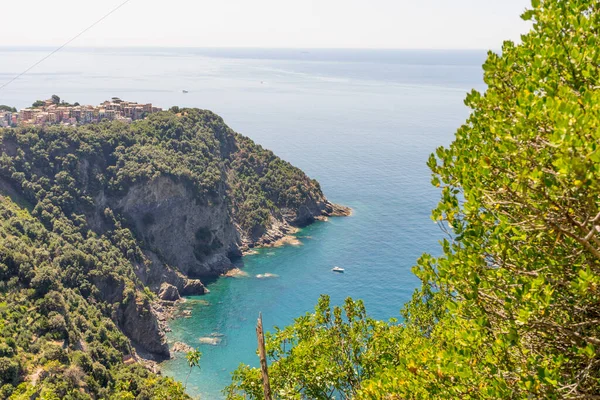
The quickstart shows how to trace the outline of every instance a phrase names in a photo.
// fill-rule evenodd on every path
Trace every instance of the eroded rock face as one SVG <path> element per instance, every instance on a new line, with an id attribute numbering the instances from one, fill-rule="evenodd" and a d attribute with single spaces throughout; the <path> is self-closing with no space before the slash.
<path id="1" fill-rule="evenodd" d="M 231 264 L 228 255 L 239 254 L 240 238 L 236 230 L 227 206 L 224 201 L 203 204 L 185 184 L 176 182 L 171 178 L 162 176 L 149 182 L 131 187 L 125 196 L 115 201 L 113 207 L 123 215 L 134 226 L 137 234 L 151 250 L 169 265 L 176 266 L 178 270 L 189 276 L 212 276 L 220 274 L 229 268 Z"/>
<path id="2" fill-rule="evenodd" d="M 157 254 L 147 249 L 144 254 L 149 262 L 149 265 L 137 264 L 135 270 L 136 274 L 140 280 L 154 292 L 159 293 L 164 282 L 176 287 L 181 296 L 200 295 L 206 293 L 206 289 L 199 279 L 191 279 L 178 270 L 163 263 Z"/>

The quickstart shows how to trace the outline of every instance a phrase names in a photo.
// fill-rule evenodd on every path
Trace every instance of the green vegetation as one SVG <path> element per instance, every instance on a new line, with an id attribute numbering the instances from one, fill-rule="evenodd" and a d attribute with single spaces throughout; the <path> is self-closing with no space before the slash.
<path id="1" fill-rule="evenodd" d="M 267 351 L 271 358 L 270 373 L 272 391 L 282 398 L 329 398 L 333 394 L 359 399 L 596 398 L 600 395 L 600 166 L 600 68 L 600 2 L 588 0 L 535 0 L 522 18 L 533 21 L 533 30 L 522 38 L 522 45 L 505 41 L 501 55 L 490 52 L 483 69 L 488 90 L 483 94 L 473 91 L 465 101 L 473 112 L 449 148 L 439 148 L 428 163 L 434 174 L 432 183 L 442 189 L 441 201 L 432 216 L 448 234 L 442 242 L 443 256 L 422 255 L 414 271 L 423 283 L 402 311 L 403 323 L 369 320 L 361 303 L 348 300 L 343 308 L 331 308 L 324 297 L 314 313 L 297 319 L 293 325 L 268 335 Z M 260 370 L 241 365 L 226 392 L 230 398 L 262 398 Z"/>
<path id="2" fill-rule="evenodd" d="M 17 111 L 18 110 L 14 107 L 12 107 L 5 105 L 0 105 L 0 112 L 11 112 L 16 113 Z"/>
<path id="3" fill-rule="evenodd" d="M 136 281 L 130 263 L 109 236 L 98 236 L 90 232 L 83 234 L 74 223 L 63 216 L 54 219 L 54 229 L 48 229 L 27 210 L 19 207 L 6 197 L 0 197 L 0 291 L 2 300 L 0 307 L 0 398 L 28 399 L 36 394 L 48 399 L 74 399 L 119 397 L 126 395 L 152 399 L 162 393 L 169 393 L 175 398 L 185 398 L 182 386 L 164 378 L 158 378 L 139 365 L 125 366 L 122 358 L 131 352 L 128 339 L 120 332 L 111 317 L 130 302 L 148 303 L 148 296 L 136 288 Z M 107 285 L 121 288 L 120 302 L 108 303 L 99 288 Z"/>
<path id="4" fill-rule="evenodd" d="M 190 369 L 186 378 L 185 387 L 187 387 L 187 382 L 191 373 L 194 367 L 195 368 L 200 368 L 200 361 L 202 354 L 199 350 L 195 349 L 186 353 L 186 359 L 188 363 Z"/>
<path id="5" fill-rule="evenodd" d="M 116 122 L 87 125 L 77 128 L 56 126 L 0 129 L 0 399 L 28 399 L 148 398 L 171 399 L 186 398 L 183 385 L 150 373 L 139 364 L 128 362 L 133 351 L 124 330 L 154 318 L 151 306 L 156 297 L 139 280 L 134 271 L 152 267 L 135 232 L 117 211 L 97 202 L 98 195 L 118 199 L 133 185 L 165 176 L 189 186 L 198 202 L 209 205 L 225 201 L 242 228 L 251 234 L 253 230 L 268 228 L 268 215 L 280 213 L 280 208 L 298 206 L 308 197 L 323 198 L 318 185 L 297 169 L 228 128 L 219 117 L 207 111 L 182 109 L 177 113 L 163 112 L 129 125 Z M 207 230 L 200 229 L 195 238 L 203 245 L 197 250 L 205 254 L 223 245 Z M 199 354 L 191 354 L 190 367 L 198 366 Z M 143 224 L 153 225 L 153 216 L 143 218 Z"/>
<path id="6" fill-rule="evenodd" d="M 52 95 L 50 99 L 54 105 L 61 106 L 65 106 L 69 107 L 74 106 L 78 106 L 80 105 L 77 101 L 73 104 L 64 101 L 61 101 L 60 97 L 56 95 Z M 45 101 L 40 100 L 36 100 L 32 105 L 33 109 L 34 108 L 42 107 L 46 105 Z M 16 108 L 14 111 L 17 112 Z"/>

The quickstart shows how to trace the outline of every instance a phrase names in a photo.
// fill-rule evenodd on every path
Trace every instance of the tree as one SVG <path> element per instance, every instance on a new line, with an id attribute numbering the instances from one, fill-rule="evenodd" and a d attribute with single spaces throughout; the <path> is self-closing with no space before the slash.
<path id="1" fill-rule="evenodd" d="M 186 381 L 184 387 L 187 387 L 187 383 L 194 367 L 200 368 L 200 361 L 202 354 L 199 350 L 195 349 L 186 353 L 186 359 L 190 368 L 190 369 L 186 378 Z"/>
<path id="2" fill-rule="evenodd" d="M 6 105 L 0 105 L 0 112 L 4 111 L 5 112 L 17 112 L 17 109 L 15 107 L 11 107 Z"/>
<path id="3" fill-rule="evenodd" d="M 378 343 L 379 349 L 375 352 L 372 346 L 374 337 L 382 337 L 393 338 L 398 328 L 394 320 L 389 323 L 379 322 L 367 317 L 363 301 L 354 301 L 348 297 L 342 307 L 331 307 L 329 297 L 324 295 L 319 300 L 314 313 L 306 315 L 295 320 L 294 324 L 281 330 L 277 328 L 275 333 L 267 335 L 267 356 L 273 360 L 269 368 L 270 381 L 273 393 L 279 398 L 294 398 L 298 393 L 307 398 L 329 399 L 336 394 L 346 398 L 353 398 L 361 387 L 363 381 L 373 376 L 377 368 L 382 366 L 375 361 L 386 352 L 383 340 Z M 263 398 L 260 370 L 242 365 L 233 375 L 233 383 L 225 391 L 230 399 L 243 398 L 244 392 L 252 398 Z M 391 352 L 388 356 L 393 357 L 393 347 L 388 347 Z"/>
<path id="4" fill-rule="evenodd" d="M 4 357 L 0 357 L 0 388 L 4 384 L 10 384 L 15 383 L 18 377 L 20 371 L 20 367 L 17 361 L 9 358 Z"/>
<path id="5" fill-rule="evenodd" d="M 52 103 L 57 105 L 60 104 L 61 100 L 60 102 L 60 97 L 56 95 L 52 95 L 51 97 Z"/>
<path id="6" fill-rule="evenodd" d="M 45 102 L 40 100 L 36 100 L 32 105 L 33 108 L 43 107 L 45 104 Z"/>
<path id="7" fill-rule="evenodd" d="M 402 326 L 381 332 L 368 331 L 361 352 L 372 351 L 372 358 L 358 362 L 357 371 L 377 365 L 376 371 L 364 377 L 354 397 L 360 399 L 449 398 L 596 398 L 600 393 L 600 152 L 600 68 L 600 3 L 594 0 L 535 0 L 522 17 L 533 22 L 533 30 L 523 37 L 520 45 L 505 41 L 501 54 L 490 53 L 483 67 L 486 93 L 470 92 L 465 102 L 473 111 L 448 148 L 439 148 L 428 163 L 433 172 L 432 184 L 441 189 L 441 200 L 432 215 L 446 233 L 442 246 L 443 256 L 422 255 L 414 271 L 423 283 L 403 312 Z M 350 377 L 344 377 L 342 363 L 329 364 L 305 349 L 320 345 L 323 336 L 334 334 L 336 327 L 317 327 L 297 322 L 291 330 L 306 326 L 319 332 L 287 343 L 286 360 L 276 359 L 269 373 L 273 382 L 285 378 L 278 366 L 293 362 L 304 369 L 305 382 L 318 382 L 322 368 L 330 368 L 350 385 Z M 261 398 L 250 389 L 257 370 L 242 366 L 234 376 L 233 387 L 252 398 Z M 268 346 L 278 346 L 276 334 Z"/>

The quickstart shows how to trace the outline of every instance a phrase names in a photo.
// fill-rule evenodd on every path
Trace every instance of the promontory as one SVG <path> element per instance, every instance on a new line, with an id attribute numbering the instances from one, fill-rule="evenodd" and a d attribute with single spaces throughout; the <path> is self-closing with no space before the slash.
<path id="1" fill-rule="evenodd" d="M 250 248 L 275 242 L 294 229 L 326 216 L 347 214 L 349 209 L 329 203 L 317 182 L 248 138 L 233 132 L 220 117 L 207 110 L 174 108 L 129 124 L 114 121 L 76 126 L 35 126 L 0 129 L 0 394 L 1 399 L 13 394 L 37 396 L 45 390 L 62 398 L 76 389 L 97 398 L 110 397 L 122 391 L 153 396 L 165 392 L 171 399 L 185 396 L 170 379 L 155 376 L 136 362 L 140 353 L 159 359 L 170 355 L 156 311 L 159 296 L 168 300 L 204 292 L 203 277 L 217 276 L 232 268 L 231 260 Z"/>

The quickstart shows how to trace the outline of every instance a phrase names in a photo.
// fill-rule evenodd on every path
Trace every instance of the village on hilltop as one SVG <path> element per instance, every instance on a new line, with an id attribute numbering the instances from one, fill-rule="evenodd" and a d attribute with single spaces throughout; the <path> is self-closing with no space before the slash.
<path id="1" fill-rule="evenodd" d="M 155 107 L 151 104 L 139 104 L 135 102 L 124 101 L 116 97 L 97 106 L 82 106 L 77 103 L 73 104 L 61 102 L 59 97 L 55 95 L 50 99 L 43 101 L 37 101 L 30 107 L 18 111 L 14 110 L 0 109 L 0 127 L 11 127 L 23 125 L 31 125 L 40 126 L 57 124 L 72 125 L 78 125 L 99 122 L 105 120 L 115 120 L 126 122 L 143 119 L 150 114 L 162 111 L 162 108 Z"/>

